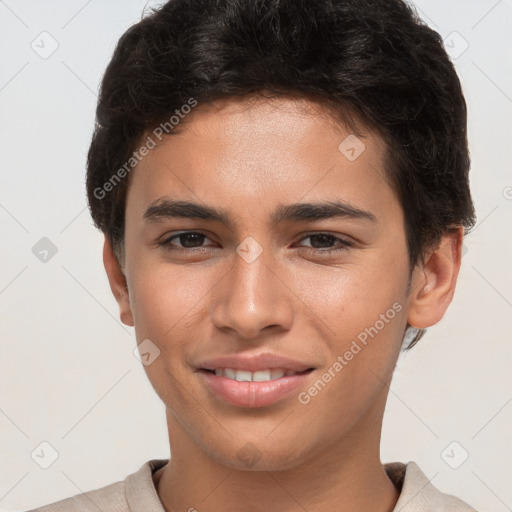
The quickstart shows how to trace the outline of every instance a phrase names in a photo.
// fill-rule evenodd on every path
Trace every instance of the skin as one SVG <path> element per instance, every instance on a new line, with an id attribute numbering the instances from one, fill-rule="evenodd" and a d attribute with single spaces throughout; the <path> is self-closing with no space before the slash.
<path id="1" fill-rule="evenodd" d="M 424 329 L 440 321 L 453 297 L 460 262 L 463 228 L 446 235 L 413 271 L 408 295 L 409 270 L 403 211 L 384 174 L 385 146 L 379 135 L 365 129 L 365 151 L 354 161 L 349 161 L 337 148 L 351 130 L 333 121 L 318 104 L 302 99 L 283 98 L 271 100 L 238 97 L 195 108 L 180 125 L 180 130 L 147 154 L 130 177 L 126 208 L 124 261 L 119 265 L 105 237 L 104 265 L 124 324 L 134 326 L 138 343 L 148 338 L 160 349 L 160 356 L 144 368 L 152 385 L 165 404 L 172 460 L 153 476 L 156 489 L 166 511 L 216 512 L 278 510 L 285 512 L 339 510 L 393 511 L 399 494 L 384 471 L 379 454 L 382 420 L 389 386 L 407 324 Z M 403 307 L 306 406 L 294 395 L 278 404 L 254 409 L 229 405 L 210 392 L 194 370 L 201 358 L 240 353 L 274 352 L 308 363 L 314 368 L 305 390 L 327 371 L 358 335 L 377 321 L 396 302 Z M 278 205 L 338 199 L 372 213 L 378 221 L 341 218 L 273 224 L 269 217 Z M 216 221 L 172 218 L 146 223 L 142 215 L 153 202 L 165 196 L 225 209 L 233 223 L 228 227 Z M 256 260 L 248 264 L 235 250 L 250 235 L 264 250 Z M 250 442 L 261 458 L 249 468 L 236 454 Z M 353 242 L 352 246 L 328 255 L 323 251 L 341 246 L 338 240 L 307 237 L 321 231 Z M 156 243 L 182 231 L 197 231 L 207 237 L 174 239 L 171 249 Z"/>

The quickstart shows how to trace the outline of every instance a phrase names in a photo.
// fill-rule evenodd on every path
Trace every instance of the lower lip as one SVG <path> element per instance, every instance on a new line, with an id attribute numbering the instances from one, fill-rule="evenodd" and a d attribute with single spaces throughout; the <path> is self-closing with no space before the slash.
<path id="1" fill-rule="evenodd" d="M 251 408 L 262 407 L 271 405 L 284 399 L 298 389 L 304 386 L 312 371 L 268 381 L 260 382 L 248 382 L 238 381 L 214 374 L 201 369 L 198 373 L 210 389 L 227 402 L 235 406 Z"/>

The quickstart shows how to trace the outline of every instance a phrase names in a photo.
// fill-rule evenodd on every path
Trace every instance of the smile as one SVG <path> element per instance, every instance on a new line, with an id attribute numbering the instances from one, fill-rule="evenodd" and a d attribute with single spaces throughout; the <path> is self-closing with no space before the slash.
<path id="1" fill-rule="evenodd" d="M 217 368 L 211 372 L 214 372 L 216 376 L 221 376 L 241 382 L 261 382 L 274 380 L 294 375 L 297 375 L 305 372 L 298 372 L 291 370 L 276 368 L 260 370 L 253 372 L 244 370 L 229 368 Z"/>
<path id="2" fill-rule="evenodd" d="M 255 371 L 241 370 L 230 368 L 218 368 L 214 370 L 202 369 L 197 372 L 206 388 L 215 397 L 226 403 L 239 407 L 250 408 L 270 406 L 295 396 L 302 389 L 306 386 L 311 374 L 314 370 L 310 369 L 299 372 L 275 368 Z"/>

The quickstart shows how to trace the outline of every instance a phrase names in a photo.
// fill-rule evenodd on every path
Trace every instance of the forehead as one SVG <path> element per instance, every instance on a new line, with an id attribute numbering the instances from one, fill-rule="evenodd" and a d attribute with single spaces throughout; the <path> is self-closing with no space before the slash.
<path id="1" fill-rule="evenodd" d="M 216 205 L 241 215 L 250 212 L 259 216 L 273 205 L 301 201 L 335 200 L 340 199 L 368 210 L 378 209 L 396 200 L 386 177 L 384 168 L 386 147 L 383 141 L 376 133 L 366 130 L 364 136 L 357 136 L 346 126 L 336 121 L 323 106 L 305 99 L 226 99 L 207 105 L 199 105 L 189 114 L 185 116 L 173 134 L 166 137 L 142 159 L 133 172 L 127 200 L 127 209 L 141 216 L 150 204 L 166 194 L 185 200 Z"/>

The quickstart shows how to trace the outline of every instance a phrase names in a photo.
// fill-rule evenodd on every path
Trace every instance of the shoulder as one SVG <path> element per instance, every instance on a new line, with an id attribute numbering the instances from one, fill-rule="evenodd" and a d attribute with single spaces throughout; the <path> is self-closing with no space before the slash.
<path id="1" fill-rule="evenodd" d="M 101 488 L 90 491 L 66 498 L 51 504 L 46 505 L 26 512 L 85 512 L 103 510 L 109 510 L 119 512 L 129 511 L 125 496 L 125 481 L 120 481 Z"/>
<path id="2" fill-rule="evenodd" d="M 125 480 L 116 482 L 103 487 L 88 491 L 26 512 L 97 512 L 101 510 L 112 512 L 131 512 L 137 510 L 142 501 L 151 506 L 144 509 L 150 512 L 162 512 L 161 504 L 152 480 L 152 473 L 169 461 L 162 459 L 154 459 L 144 463 L 138 471 L 127 476 Z"/>
<path id="3" fill-rule="evenodd" d="M 478 512 L 467 503 L 452 495 L 443 493 L 436 488 L 418 466 L 417 464 L 412 461 L 406 464 L 398 462 L 389 463 L 384 465 L 386 472 L 395 485 L 401 492 L 394 511 L 408 512 Z"/>

